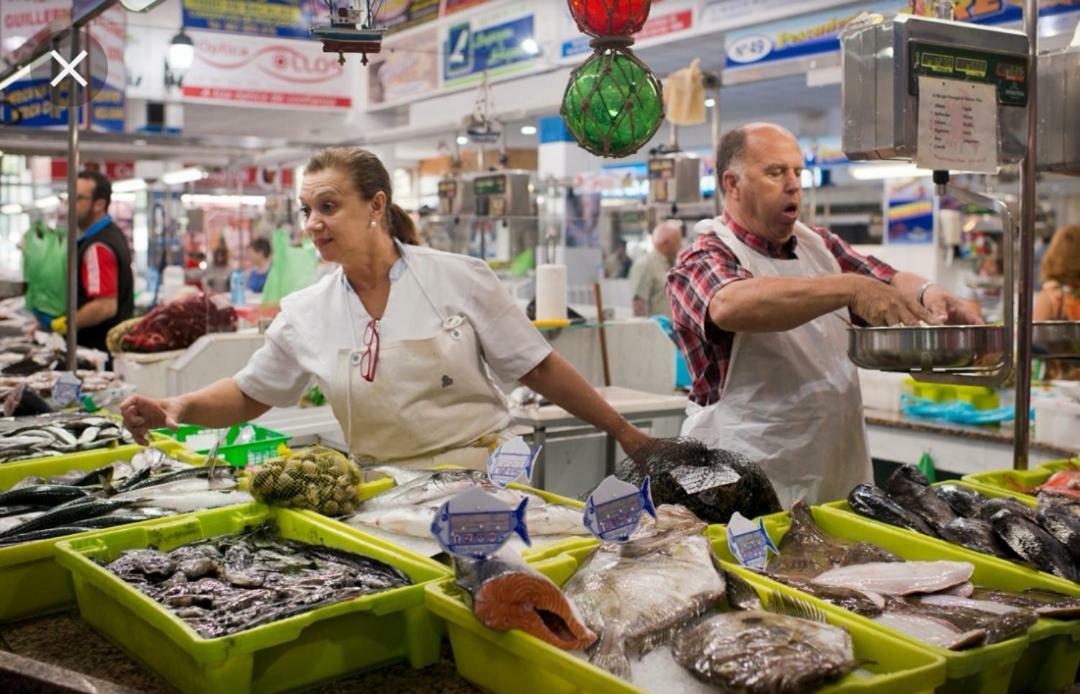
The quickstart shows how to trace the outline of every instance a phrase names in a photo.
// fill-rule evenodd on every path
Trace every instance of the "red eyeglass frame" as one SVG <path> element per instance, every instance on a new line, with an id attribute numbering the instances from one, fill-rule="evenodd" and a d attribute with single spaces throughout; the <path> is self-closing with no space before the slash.
<path id="1" fill-rule="evenodd" d="M 373 382 L 377 366 L 380 346 L 380 336 L 378 330 L 378 320 L 371 319 L 365 328 L 363 339 L 364 349 L 362 354 L 359 366 L 362 378 L 369 383 Z"/>

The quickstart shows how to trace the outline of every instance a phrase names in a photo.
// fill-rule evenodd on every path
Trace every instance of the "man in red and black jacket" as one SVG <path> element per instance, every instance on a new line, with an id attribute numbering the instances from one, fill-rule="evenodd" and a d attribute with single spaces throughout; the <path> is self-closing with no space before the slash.
<path id="1" fill-rule="evenodd" d="M 79 280 L 76 306 L 77 342 L 82 346 L 106 351 L 106 335 L 112 327 L 132 316 L 134 311 L 134 281 L 131 266 L 131 254 L 127 241 L 122 232 L 113 222 L 107 211 L 111 202 L 111 183 L 102 173 L 87 170 L 78 173 L 76 206 L 79 235 L 77 241 Z M 53 320 L 53 330 L 66 333 L 66 316 Z"/>

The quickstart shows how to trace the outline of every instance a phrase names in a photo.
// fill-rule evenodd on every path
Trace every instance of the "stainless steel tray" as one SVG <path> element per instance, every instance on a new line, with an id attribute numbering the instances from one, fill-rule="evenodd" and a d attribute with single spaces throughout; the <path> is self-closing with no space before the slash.
<path id="1" fill-rule="evenodd" d="M 950 325 L 946 326 L 902 326 L 863 328 L 855 327 L 849 328 L 849 358 L 860 367 L 873 370 L 900 371 L 924 371 L 937 370 L 967 372 L 994 370 L 1001 366 L 1006 352 L 1004 327 L 996 325 Z"/>
<path id="2" fill-rule="evenodd" d="M 1075 321 L 1055 320 L 1057 321 L 1037 321 L 1033 323 L 1032 348 L 1032 355 L 1041 358 L 1080 358 L 1080 321 Z"/>

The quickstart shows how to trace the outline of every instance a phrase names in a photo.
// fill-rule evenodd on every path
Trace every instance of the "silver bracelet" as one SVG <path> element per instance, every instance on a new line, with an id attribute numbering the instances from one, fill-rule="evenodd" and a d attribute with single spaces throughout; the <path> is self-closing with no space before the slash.
<path id="1" fill-rule="evenodd" d="M 924 296 L 929 287 L 935 284 L 931 281 L 927 281 L 920 286 L 917 292 L 917 299 L 919 304 L 925 307 L 924 300 Z"/>

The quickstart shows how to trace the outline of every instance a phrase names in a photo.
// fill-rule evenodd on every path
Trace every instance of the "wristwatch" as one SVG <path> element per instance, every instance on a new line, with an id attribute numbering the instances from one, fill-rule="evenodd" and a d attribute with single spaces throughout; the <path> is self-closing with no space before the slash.
<path id="1" fill-rule="evenodd" d="M 931 281 L 927 281 L 920 286 L 917 292 L 917 299 L 919 304 L 925 307 L 924 296 L 926 291 L 935 283 Z"/>

